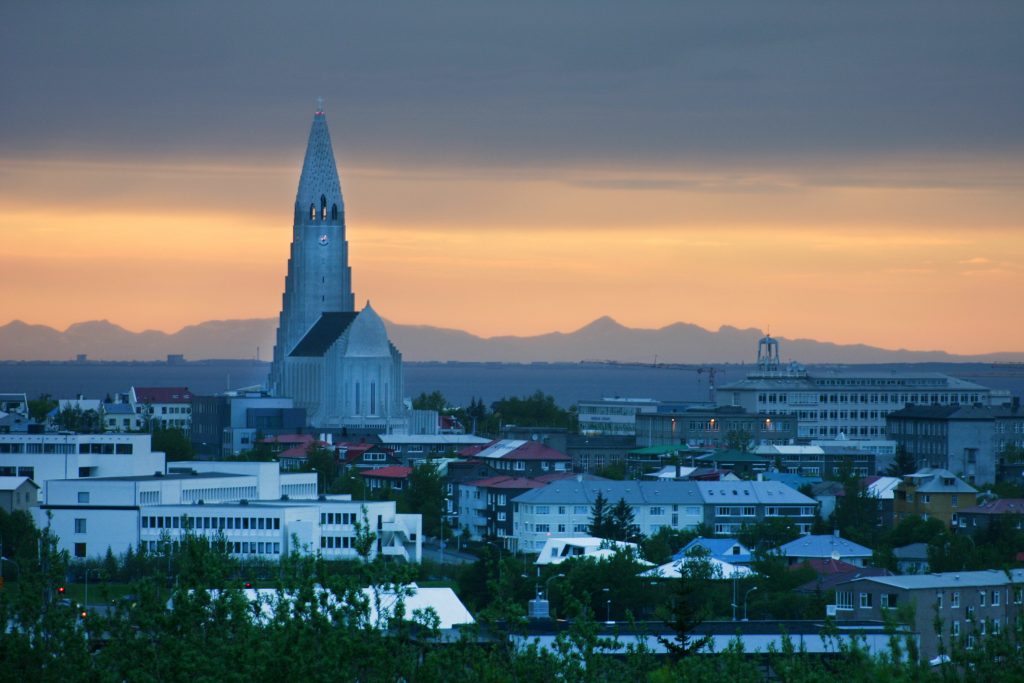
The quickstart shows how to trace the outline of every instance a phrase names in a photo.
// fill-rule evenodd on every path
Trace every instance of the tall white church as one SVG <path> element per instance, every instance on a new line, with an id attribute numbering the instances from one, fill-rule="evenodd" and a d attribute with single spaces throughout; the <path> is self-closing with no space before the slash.
<path id="1" fill-rule="evenodd" d="M 305 408 L 310 425 L 319 428 L 348 427 L 392 431 L 405 425 L 401 354 L 389 340 L 383 322 L 368 302 L 361 311 L 355 312 L 345 230 L 345 214 L 338 173 L 324 113 L 320 106 L 314 115 L 295 203 L 293 235 L 269 384 L 272 394 L 293 398 L 297 407 Z"/>

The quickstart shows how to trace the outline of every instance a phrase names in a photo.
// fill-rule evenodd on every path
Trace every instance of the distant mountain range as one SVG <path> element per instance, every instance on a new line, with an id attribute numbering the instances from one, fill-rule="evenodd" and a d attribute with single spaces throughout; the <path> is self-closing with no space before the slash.
<path id="1" fill-rule="evenodd" d="M 677 323 L 658 329 L 627 328 L 609 317 L 603 317 L 571 333 L 552 333 L 527 337 L 508 336 L 484 338 L 459 330 L 387 322 L 390 337 L 408 361 L 521 362 L 572 362 L 588 360 L 652 363 L 752 363 L 761 331 L 725 326 L 713 332 L 692 324 Z M 156 331 L 132 332 L 105 320 L 76 323 L 63 332 L 49 327 L 14 321 L 0 327 L 0 360 L 72 360 L 79 354 L 86 354 L 90 360 L 161 360 L 170 354 L 183 354 L 188 360 L 246 358 L 271 359 L 277 319 L 260 319 L 209 321 L 186 327 L 172 334 Z M 942 351 L 889 350 L 860 344 L 851 345 L 778 337 L 783 359 L 809 363 L 1004 362 L 1024 362 L 1024 352 L 995 353 L 969 356 L 949 354 Z"/>

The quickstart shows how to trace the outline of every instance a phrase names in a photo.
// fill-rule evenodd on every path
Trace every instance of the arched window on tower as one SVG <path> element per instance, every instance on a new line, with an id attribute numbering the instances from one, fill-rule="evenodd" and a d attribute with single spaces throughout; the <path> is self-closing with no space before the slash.
<path id="1" fill-rule="evenodd" d="M 333 221 L 337 221 L 338 217 L 338 209 L 336 204 L 332 204 L 331 215 L 331 220 Z"/>
<path id="2" fill-rule="evenodd" d="M 311 203 L 310 208 L 310 219 L 311 221 L 315 221 L 316 217 L 316 212 L 315 205 Z"/>
<path id="3" fill-rule="evenodd" d="M 327 220 L 327 202 L 326 198 L 323 194 L 321 197 L 321 216 L 322 220 Z"/>

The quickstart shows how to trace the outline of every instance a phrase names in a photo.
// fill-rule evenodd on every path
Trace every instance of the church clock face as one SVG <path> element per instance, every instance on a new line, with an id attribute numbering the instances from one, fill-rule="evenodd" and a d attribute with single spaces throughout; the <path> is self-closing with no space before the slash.
<path id="1" fill-rule="evenodd" d="M 325 246 L 329 243 L 329 239 L 327 234 L 321 234 L 318 241 L 321 246 Z"/>

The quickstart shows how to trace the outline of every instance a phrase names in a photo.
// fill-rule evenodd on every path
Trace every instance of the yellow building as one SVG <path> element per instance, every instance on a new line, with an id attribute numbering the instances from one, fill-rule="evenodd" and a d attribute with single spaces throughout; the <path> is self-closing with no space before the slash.
<path id="1" fill-rule="evenodd" d="M 898 525 L 907 516 L 916 515 L 927 519 L 932 518 L 939 519 L 950 528 L 957 526 L 959 511 L 976 505 L 978 491 L 948 470 L 936 468 L 924 468 L 913 474 L 905 476 L 894 492 L 894 523 Z"/>

